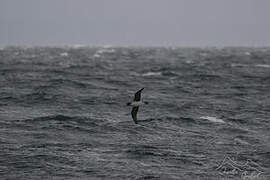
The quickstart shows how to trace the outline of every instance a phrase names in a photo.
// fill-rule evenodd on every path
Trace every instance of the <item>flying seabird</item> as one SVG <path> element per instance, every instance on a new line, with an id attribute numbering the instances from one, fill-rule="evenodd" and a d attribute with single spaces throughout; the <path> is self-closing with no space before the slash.
<path id="1" fill-rule="evenodd" d="M 129 102 L 128 101 L 127 106 L 131 106 L 133 107 L 131 113 L 133 120 L 135 123 L 135 124 L 139 123 L 137 121 L 137 113 L 140 105 L 147 104 L 149 103 L 145 101 L 141 101 L 141 93 L 144 88 L 143 88 L 141 89 L 135 93 L 134 99 L 133 102 Z"/>

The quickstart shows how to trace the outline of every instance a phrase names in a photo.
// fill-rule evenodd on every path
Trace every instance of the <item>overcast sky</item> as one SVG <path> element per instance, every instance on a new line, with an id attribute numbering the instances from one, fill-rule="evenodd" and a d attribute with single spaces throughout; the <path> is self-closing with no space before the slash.
<path id="1" fill-rule="evenodd" d="M 253 46 L 270 46 L 270 0 L 0 0 L 0 45 L 71 45 L 75 44 L 94 45 L 114 45 L 121 46 L 132 45 L 136 46 L 140 45 L 145 46 Z"/>

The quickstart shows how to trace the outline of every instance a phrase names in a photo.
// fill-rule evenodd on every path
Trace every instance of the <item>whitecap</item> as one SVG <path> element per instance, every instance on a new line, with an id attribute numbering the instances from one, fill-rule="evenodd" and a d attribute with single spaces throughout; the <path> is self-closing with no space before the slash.
<path id="1" fill-rule="evenodd" d="M 244 55 L 249 56 L 251 55 L 251 53 L 247 51 L 247 52 L 244 53 Z"/>
<path id="2" fill-rule="evenodd" d="M 95 53 L 98 54 L 102 54 L 106 51 L 104 49 L 100 49 Z"/>
<path id="3" fill-rule="evenodd" d="M 191 60 L 190 60 L 188 60 L 184 61 L 188 64 L 191 64 L 195 62 Z"/>
<path id="4" fill-rule="evenodd" d="M 160 76 L 161 74 L 161 72 L 149 72 L 142 74 L 142 76 Z"/>
<path id="5" fill-rule="evenodd" d="M 104 49 L 100 49 L 95 53 L 98 54 L 109 53 L 113 53 L 116 51 L 114 49 L 110 49 L 106 48 Z"/>
<path id="6" fill-rule="evenodd" d="M 215 117 L 207 116 L 204 116 L 200 117 L 200 119 L 204 119 L 210 121 L 210 122 L 219 123 L 226 123 L 221 119 L 219 119 Z"/>
<path id="7" fill-rule="evenodd" d="M 100 54 L 96 53 L 93 55 L 93 57 L 98 58 L 100 57 Z"/>
<path id="8" fill-rule="evenodd" d="M 66 57 L 68 56 L 68 53 L 66 52 L 64 52 L 59 54 L 61 55 L 59 56 Z"/>
<path id="9" fill-rule="evenodd" d="M 257 64 L 254 66 L 259 67 L 266 68 L 270 68 L 270 64 Z"/>

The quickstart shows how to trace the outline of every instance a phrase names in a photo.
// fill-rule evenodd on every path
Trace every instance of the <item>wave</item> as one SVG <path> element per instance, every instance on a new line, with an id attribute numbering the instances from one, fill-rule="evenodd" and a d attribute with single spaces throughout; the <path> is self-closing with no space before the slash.
<path id="1" fill-rule="evenodd" d="M 148 73 L 143 73 L 142 76 L 161 76 L 162 74 L 162 72 L 146 72 Z"/>
<path id="2" fill-rule="evenodd" d="M 215 117 L 207 116 L 203 116 L 199 118 L 201 119 L 208 120 L 208 121 L 216 123 L 225 123 L 223 120 Z"/>
<path id="3" fill-rule="evenodd" d="M 16 122 L 14 125 L 18 124 L 22 124 L 26 125 L 30 123 L 32 125 L 36 124 L 37 125 L 42 129 L 50 129 L 55 128 L 70 129 L 82 131 L 97 131 L 96 127 L 102 126 L 104 128 L 102 129 L 99 128 L 100 132 L 101 131 L 109 130 L 114 128 L 106 119 L 102 118 L 83 116 L 73 116 L 67 115 L 58 114 L 54 115 L 50 115 L 31 118 L 13 121 Z"/>
<path id="4" fill-rule="evenodd" d="M 266 68 L 270 68 L 270 64 L 255 64 L 256 67 Z"/>
<path id="5" fill-rule="evenodd" d="M 231 67 L 253 67 L 266 68 L 270 68 L 270 64 L 245 64 L 237 63 L 233 63 L 232 62 Z"/>
<path id="6" fill-rule="evenodd" d="M 27 119 L 24 121 L 52 121 L 50 120 L 59 121 L 66 121 L 74 119 L 74 117 L 63 115 L 50 115 L 46 116 L 36 117 L 31 119 Z"/>
<path id="7" fill-rule="evenodd" d="M 141 74 L 141 76 L 147 77 L 148 76 L 169 76 L 169 77 L 173 76 L 177 76 L 179 75 L 175 72 L 167 70 L 163 71 L 155 71 L 157 72 L 153 71 L 152 71 Z"/>
<path id="8" fill-rule="evenodd" d="M 250 145 L 248 142 L 240 138 L 234 138 L 234 142 L 235 144 L 244 145 Z"/>
<path id="9" fill-rule="evenodd" d="M 227 133 L 240 134 L 245 134 L 249 133 L 249 130 L 241 127 L 239 126 L 232 126 L 228 127 L 224 127 L 219 129 L 220 134 L 221 133 L 224 133 L 229 134 Z"/>

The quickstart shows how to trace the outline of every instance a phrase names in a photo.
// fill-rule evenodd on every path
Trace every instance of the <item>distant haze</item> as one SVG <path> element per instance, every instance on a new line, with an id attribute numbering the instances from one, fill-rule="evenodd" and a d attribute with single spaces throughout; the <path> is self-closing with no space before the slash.
<path id="1" fill-rule="evenodd" d="M 270 0 L 0 0 L 0 46 L 13 45 L 72 45 L 76 44 L 91 45 L 142 46 L 270 46 Z"/>

